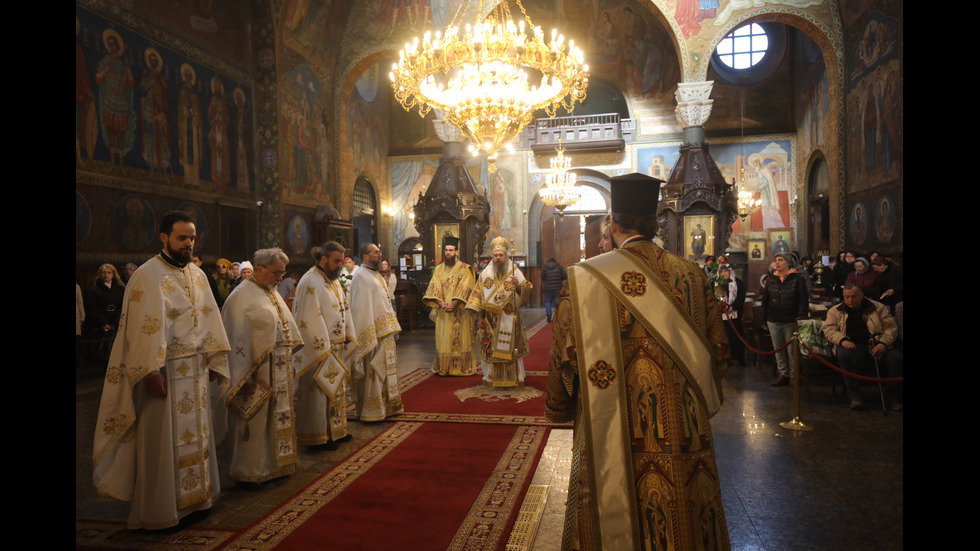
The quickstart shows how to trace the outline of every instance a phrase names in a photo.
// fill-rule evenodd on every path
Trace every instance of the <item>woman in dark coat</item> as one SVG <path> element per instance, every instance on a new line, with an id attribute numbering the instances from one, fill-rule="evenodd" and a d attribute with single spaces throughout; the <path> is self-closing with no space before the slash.
<path id="1" fill-rule="evenodd" d="M 86 323 L 92 336 L 101 341 L 98 345 L 96 354 L 103 363 L 107 363 L 119 321 L 124 293 L 124 285 L 114 265 L 107 263 L 99 267 L 98 278 L 89 292 L 86 319 Z"/>

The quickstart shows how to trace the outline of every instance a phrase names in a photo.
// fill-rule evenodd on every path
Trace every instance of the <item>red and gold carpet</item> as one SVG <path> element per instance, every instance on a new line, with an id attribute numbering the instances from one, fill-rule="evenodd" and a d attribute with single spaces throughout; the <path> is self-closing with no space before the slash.
<path id="1" fill-rule="evenodd" d="M 530 340 L 530 354 L 524 358 L 526 375 L 524 387 L 516 389 L 495 389 L 483 386 L 481 376 L 459 377 L 439 377 L 424 369 L 419 369 L 401 378 L 399 384 L 406 413 L 399 417 L 399 421 L 416 421 L 489 424 L 554 425 L 543 416 L 547 378 L 547 364 L 551 346 L 551 325 L 544 325 Z"/>
<path id="2" fill-rule="evenodd" d="M 502 550 L 550 429 L 542 426 L 479 425 L 398 422 L 224 547 L 228 550 L 303 550 L 317 548 L 352 550 Z"/>

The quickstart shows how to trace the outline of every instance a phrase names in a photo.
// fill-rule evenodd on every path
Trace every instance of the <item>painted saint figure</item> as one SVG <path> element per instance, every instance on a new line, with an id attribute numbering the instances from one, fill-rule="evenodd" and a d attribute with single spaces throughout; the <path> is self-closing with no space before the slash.
<path id="1" fill-rule="evenodd" d="M 141 77 L 140 88 L 143 95 L 140 105 L 142 145 L 142 156 L 149 166 L 151 178 L 157 171 L 165 176 L 171 171 L 170 156 L 169 100 L 166 81 L 161 74 L 163 67 L 159 52 L 151 47 L 145 50 L 144 57 L 147 66 Z"/>
<path id="2" fill-rule="evenodd" d="M 107 52 L 99 62 L 95 76 L 101 113 L 101 129 L 103 139 L 110 152 L 110 162 L 121 166 L 123 158 L 134 145 L 137 120 L 134 104 L 134 95 L 135 81 L 129 64 L 123 55 L 124 51 L 124 44 L 120 35 L 112 29 L 108 29 L 103 32 L 103 42 Z"/>
<path id="3" fill-rule="evenodd" d="M 184 63 L 180 70 L 182 85 L 178 95 L 177 117 L 178 121 L 178 140 L 181 164 L 184 174 L 185 183 L 194 186 L 198 185 L 200 178 L 200 168 L 202 149 L 202 122 L 200 104 L 196 89 L 197 76 L 193 68 L 188 63 Z"/>

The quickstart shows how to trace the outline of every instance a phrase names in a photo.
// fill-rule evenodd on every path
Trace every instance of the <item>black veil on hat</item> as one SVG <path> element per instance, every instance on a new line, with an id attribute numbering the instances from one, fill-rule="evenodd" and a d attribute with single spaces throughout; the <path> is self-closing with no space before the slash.
<path id="1" fill-rule="evenodd" d="M 665 181 L 640 173 L 634 173 L 611 178 L 611 212 L 622 214 L 636 214 L 643 215 L 656 214 L 658 206 L 660 187 Z"/>

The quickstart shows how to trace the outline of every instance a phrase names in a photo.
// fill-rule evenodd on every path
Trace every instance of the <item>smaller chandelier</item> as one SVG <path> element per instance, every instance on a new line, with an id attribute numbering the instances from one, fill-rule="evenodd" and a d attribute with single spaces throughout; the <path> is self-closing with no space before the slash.
<path id="1" fill-rule="evenodd" d="M 738 186 L 737 198 L 738 212 L 739 216 L 742 221 L 745 221 L 748 216 L 758 209 L 761 205 L 761 199 L 755 198 L 753 193 L 745 189 L 744 182 L 742 186 Z M 735 184 L 733 178 L 733 186 Z"/>
<path id="2" fill-rule="evenodd" d="M 539 195 L 545 204 L 554 208 L 558 211 L 559 218 L 563 218 L 564 209 L 578 202 L 581 197 L 581 192 L 575 188 L 575 174 L 570 172 L 572 159 L 564 155 L 565 149 L 561 144 L 561 138 L 556 149 L 556 156 L 551 159 L 551 171 L 548 175 L 544 186 L 539 191 Z"/>
<path id="3" fill-rule="evenodd" d="M 443 34 L 426 32 L 422 39 L 406 45 L 390 74 L 395 98 L 408 112 L 417 107 L 422 118 L 433 108 L 442 110 L 447 121 L 458 128 L 471 143 L 474 152 L 487 154 L 490 172 L 496 171 L 493 163 L 499 150 L 510 144 L 533 119 L 535 111 L 542 109 L 552 118 L 560 106 L 571 112 L 575 103 L 585 100 L 588 81 L 588 69 L 582 51 L 556 31 L 552 32 L 550 43 L 546 43 L 542 29 L 531 21 L 520 1 L 515 2 L 526 18 L 514 24 L 506 0 L 501 1 L 484 15 L 483 0 L 479 1 L 476 25 L 461 27 L 463 15 L 469 12 L 470 0 L 463 4 Z"/>

